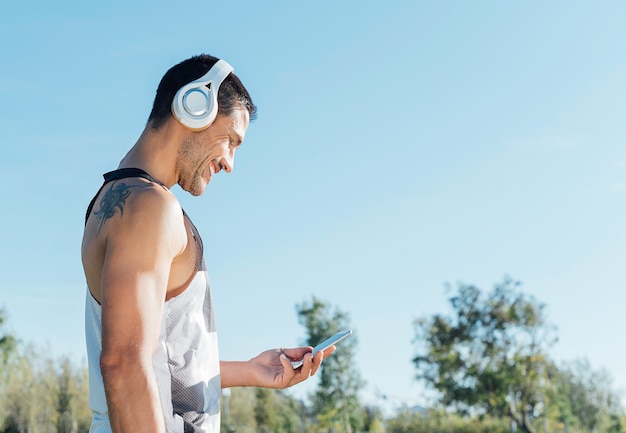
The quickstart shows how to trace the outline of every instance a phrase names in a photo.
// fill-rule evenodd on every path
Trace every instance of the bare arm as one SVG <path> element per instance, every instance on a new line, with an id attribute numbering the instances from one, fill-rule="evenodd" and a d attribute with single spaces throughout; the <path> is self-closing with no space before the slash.
<path id="1" fill-rule="evenodd" d="M 164 192 L 149 188 L 142 191 L 134 191 L 127 203 L 122 216 L 117 215 L 105 224 L 103 232 L 107 237 L 107 247 L 101 278 L 100 292 L 102 309 L 102 352 L 100 361 L 112 429 L 116 433 L 165 432 L 164 419 L 157 385 L 152 366 L 152 356 L 158 341 L 161 324 L 161 315 L 166 296 L 169 273 L 172 261 L 184 248 L 185 236 L 181 236 L 175 228 L 184 227 L 182 217 L 164 196 Z"/>

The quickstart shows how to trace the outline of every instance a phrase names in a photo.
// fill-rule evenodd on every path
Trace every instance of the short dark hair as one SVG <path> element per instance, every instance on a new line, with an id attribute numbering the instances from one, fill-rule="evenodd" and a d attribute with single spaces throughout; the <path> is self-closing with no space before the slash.
<path id="1" fill-rule="evenodd" d="M 153 128 L 158 129 L 172 116 L 171 107 L 176 92 L 185 85 L 203 76 L 219 59 L 206 54 L 201 54 L 185 60 L 169 69 L 162 78 L 157 89 L 151 113 L 148 119 L 148 123 L 152 123 Z M 256 116 L 257 108 L 252 101 L 249 93 L 235 73 L 230 73 L 221 85 L 218 94 L 218 114 L 231 115 L 238 103 L 248 110 L 251 122 Z"/>

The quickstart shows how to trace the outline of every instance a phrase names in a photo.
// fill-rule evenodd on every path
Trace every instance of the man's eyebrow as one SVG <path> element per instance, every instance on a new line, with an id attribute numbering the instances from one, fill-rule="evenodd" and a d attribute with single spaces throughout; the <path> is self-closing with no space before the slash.
<path id="1" fill-rule="evenodd" d="M 243 141 L 241 136 L 235 131 L 232 131 L 234 136 L 235 136 L 235 140 L 231 134 L 231 132 L 226 125 L 222 125 L 230 139 L 234 142 L 236 146 L 237 146 L 241 145 Z"/>

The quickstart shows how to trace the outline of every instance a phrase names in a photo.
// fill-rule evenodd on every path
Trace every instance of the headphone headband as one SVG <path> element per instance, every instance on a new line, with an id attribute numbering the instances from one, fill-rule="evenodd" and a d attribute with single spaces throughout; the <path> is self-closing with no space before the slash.
<path id="1" fill-rule="evenodd" d="M 227 76 L 233 71 L 233 67 L 223 60 L 218 60 L 209 70 L 205 75 L 185 85 L 178 90 L 172 102 L 172 112 L 179 122 L 190 129 L 195 130 L 203 130 L 210 126 L 217 116 L 218 108 L 217 96 L 220 86 Z"/>

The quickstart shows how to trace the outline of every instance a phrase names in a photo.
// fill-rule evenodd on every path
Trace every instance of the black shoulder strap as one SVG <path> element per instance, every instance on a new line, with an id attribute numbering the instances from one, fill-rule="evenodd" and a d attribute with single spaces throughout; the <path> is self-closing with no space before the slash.
<path id="1" fill-rule="evenodd" d="M 122 168 L 103 174 L 104 182 L 95 195 L 91 201 L 87 209 L 85 219 L 85 225 L 87 222 L 87 220 L 92 211 L 94 205 L 97 198 L 100 194 L 105 185 L 112 181 L 121 179 L 125 178 L 136 177 L 140 177 L 159 184 L 163 186 L 163 184 L 155 179 L 142 169 L 136 168 Z"/>

